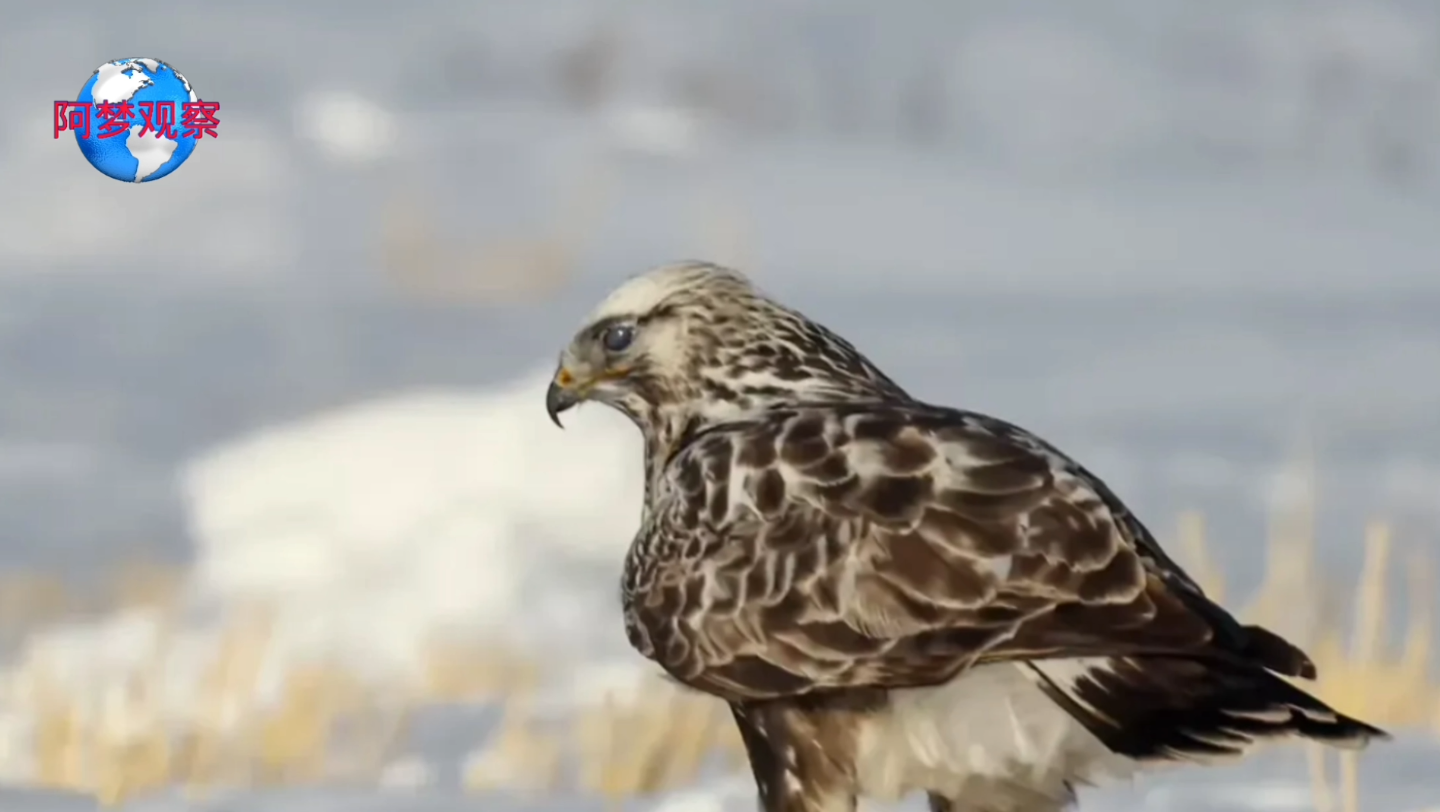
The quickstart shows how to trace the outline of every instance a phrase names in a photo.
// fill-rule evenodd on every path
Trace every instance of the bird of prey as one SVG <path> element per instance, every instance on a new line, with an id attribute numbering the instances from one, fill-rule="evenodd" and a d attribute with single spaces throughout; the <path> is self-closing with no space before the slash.
<path id="1" fill-rule="evenodd" d="M 621 596 L 628 641 L 678 682 L 727 701 L 744 743 L 764 812 L 853 812 L 858 797 L 889 799 L 924 791 L 934 812 L 1055 812 L 1074 802 L 1074 787 L 1134 776 L 1149 765 L 1239 757 L 1266 740 L 1294 737 L 1354 748 L 1387 734 L 1336 711 L 1285 678 L 1314 679 L 1315 666 L 1300 649 L 1266 629 L 1242 623 L 1208 597 L 1099 477 L 1036 435 L 998 418 L 916 400 L 838 334 L 764 295 L 740 272 L 695 261 L 662 267 L 631 278 L 607 296 L 563 351 L 545 403 L 552 418 L 582 401 L 599 401 L 627 415 L 643 432 L 646 482 L 641 522 L 624 562 Z"/>

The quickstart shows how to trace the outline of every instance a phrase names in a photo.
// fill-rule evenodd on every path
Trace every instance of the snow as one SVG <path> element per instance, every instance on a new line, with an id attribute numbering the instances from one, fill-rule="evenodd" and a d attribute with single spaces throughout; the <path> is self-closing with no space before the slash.
<path id="1" fill-rule="evenodd" d="M 564 432 L 549 422 L 542 401 L 550 370 L 540 370 L 494 392 L 417 392 L 362 404 L 240 438 L 198 458 L 181 474 L 198 551 L 179 616 L 146 608 L 54 626 L 26 638 L 0 677 L 0 780 L 24 781 L 32 777 L 31 743 L 43 709 L 62 701 L 76 719 L 114 742 L 138 741 L 160 729 L 240 735 L 262 711 L 278 709 L 295 669 L 320 664 L 380 689 L 391 703 L 422 700 L 428 659 L 436 643 L 506 644 L 507 657 L 538 640 L 553 671 L 536 700 L 538 713 L 563 717 L 579 704 L 638 700 L 656 679 L 626 648 L 620 625 L 609 620 L 619 563 L 636 525 L 640 495 L 639 438 L 620 416 L 601 409 L 579 409 Z M 435 767 L 414 756 L 397 759 L 380 772 L 383 785 L 426 784 Z M 241 674 L 216 689 L 215 668 L 239 658 Z M 472 742 L 484 740 L 487 724 L 473 730 Z"/>
<path id="2" fill-rule="evenodd" d="M 581 408 L 564 433 L 549 422 L 542 404 L 548 370 L 491 393 L 417 392 L 325 414 L 235 441 L 196 460 L 182 475 L 198 550 L 181 618 L 143 609 L 57 627 L 27 637 L 0 683 L 0 749 L 22 753 L 45 697 L 68 697 L 76 713 L 121 741 L 164 727 L 238 732 L 258 709 L 275 706 L 295 668 L 320 662 L 400 697 L 419 695 L 433 643 L 457 641 L 510 644 L 512 650 L 543 640 L 549 663 L 560 665 L 539 700 L 560 715 L 578 702 L 635 701 L 653 678 L 636 657 L 620 658 L 626 644 L 610 603 L 621 557 L 639 519 L 639 437 L 617 414 Z M 237 620 L 257 624 L 254 682 L 217 698 L 205 695 L 213 669 L 225 656 Z M 391 781 L 412 781 L 427 768 L 413 764 L 391 768 Z M 0 759 L 0 775 L 24 779 L 27 767 L 17 759 Z"/>
<path id="3" fill-rule="evenodd" d="M 544 566 L 615 570 L 637 524 L 640 495 L 640 438 L 618 415 L 598 409 L 580 410 L 577 422 L 562 433 L 544 415 L 543 394 L 551 369 L 489 393 L 423 392 L 383 399 L 271 430 L 217 450 L 192 464 L 183 476 L 198 550 L 194 581 L 197 594 L 224 605 L 279 602 L 279 639 L 301 651 L 330 646 L 351 654 L 365 667 L 403 666 L 429 632 L 487 631 L 501 634 L 522 604 L 530 621 L 583 642 L 589 632 L 565 631 L 595 608 L 570 602 L 567 586 L 551 587 L 539 577 Z"/>
<path id="4" fill-rule="evenodd" d="M 761 283 L 851 332 L 922 395 L 1002 411 L 1055 436 L 1137 500 L 1211 500 L 1223 555 L 1238 563 L 1258 533 L 1223 526 L 1257 502 L 1301 506 L 1323 490 L 1332 562 L 1352 561 L 1362 510 L 1409 511 L 1416 539 L 1430 539 L 1440 515 L 1440 472 L 1434 443 L 1436 266 L 1435 105 L 1433 8 L 1410 2 L 1219 3 L 1195 13 L 1181 2 L 1103 2 L 1079 15 L 1064 1 L 966 12 L 963 26 L 901 11 L 841 21 L 908 56 L 934 56 L 961 117 L 951 155 L 902 150 L 876 134 L 895 94 L 871 92 L 911 69 L 846 45 L 834 54 L 856 82 L 857 133 L 833 139 L 820 132 L 824 92 L 783 94 L 827 85 L 801 44 L 764 41 L 796 59 L 779 65 L 736 47 L 761 35 L 753 25 L 690 24 L 657 7 L 624 50 L 637 54 L 662 43 L 677 60 L 714 47 L 725 65 L 752 66 L 795 118 L 770 137 L 716 144 L 714 114 L 659 94 L 622 96 L 590 119 L 483 95 L 511 77 L 535 76 L 545 49 L 525 37 L 575 27 L 558 3 L 530 4 L 461 4 L 444 27 L 476 29 L 483 46 L 460 61 L 465 126 L 436 126 L 428 110 L 400 109 L 437 80 L 430 40 L 410 36 L 410 12 L 347 4 L 345 26 L 200 0 L 144 29 L 194 51 L 174 54 L 226 103 L 224 159 L 193 164 L 165 182 L 155 205 L 138 206 L 29 122 L 3 134 L 0 271 L 6 280 L 63 270 L 112 278 L 138 274 L 156 291 L 174 282 L 313 283 L 342 297 L 368 283 L 368 203 L 389 191 L 356 168 L 438 166 L 435 208 L 482 232 L 541 194 L 525 184 L 565 173 L 578 153 L 667 155 L 667 161 L 633 161 L 579 272 L 580 285 L 602 285 L 643 262 L 695 253 L 672 223 L 690 189 L 720 183 L 749 222 L 741 245 L 705 248 L 749 255 Z M 37 706 L 59 695 L 120 740 L 160 728 L 241 728 L 280 695 L 286 674 L 323 659 L 406 700 L 416 698 L 430 642 L 558 649 L 534 708 L 552 717 L 609 700 L 636 702 L 661 690 L 623 641 L 612 587 L 639 508 L 639 437 L 614 413 L 582 408 L 560 432 L 540 405 L 561 331 L 543 349 L 526 339 L 446 352 L 524 354 L 531 372 L 487 387 L 394 391 L 238 436 L 196 455 L 179 475 L 195 551 L 178 616 L 140 609 L 48 627 L 26 638 L 0 675 L 0 780 L 30 781 Z M 229 793 L 198 800 L 167 792 L 128 803 L 134 810 L 601 809 L 596 799 L 463 798 L 456 785 L 463 764 L 506 772 L 515 766 L 470 753 L 495 725 L 491 709 L 445 706 L 384 763 L 373 788 L 331 787 Z M 1294 752 L 1227 771 L 1191 771 L 1083 796 L 1085 810 L 1306 809 L 1313 805 L 1302 762 Z M 0 32 L 0 52 L 37 75 L 70 77 L 71 61 L 121 47 L 133 8 L 119 7 Z M 1423 812 L 1440 802 L 1434 744 L 1408 737 L 1363 761 L 1366 812 Z M 0 477 L 62 480 L 69 470 L 98 468 L 96 447 L 5 436 Z M 263 629 L 253 685 L 212 707 L 198 700 L 237 623 Z M 1305 422 L 1343 447 L 1321 485 L 1274 462 L 1272 435 Z M 632 805 L 675 812 L 753 810 L 746 777 L 716 774 L 687 789 Z M 1369 168 L 1387 138 L 1414 142 L 1420 162 L 1392 186 Z M 57 792 L 0 790 L 0 809 L 66 811 L 95 805 Z M 96 97 L 128 97 L 140 79 L 101 71 Z M 329 162 L 317 171 L 291 135 Z M 730 13 L 747 21 L 761 6 L 737 2 Z M 277 43 L 267 60 L 254 61 L 255 41 Z M 378 51 L 395 71 L 371 72 Z M 662 59 L 652 76 L 681 75 Z"/>
<path id="5" fill-rule="evenodd" d="M 127 812 L 343 812 L 366 810 L 377 812 L 461 812 L 478 808 L 520 812 L 597 812 L 612 807 L 597 799 L 566 797 L 530 799 L 496 793 L 464 794 L 454 786 L 422 779 L 423 769 L 412 763 L 396 767 L 393 785 L 374 789 L 339 786 L 216 792 L 206 796 L 171 791 L 135 799 L 120 807 Z M 1302 771 L 1298 751 L 1267 753 L 1241 766 L 1181 771 L 1140 779 L 1135 785 L 1100 789 L 1081 789 L 1079 809 L 1083 812 L 1303 812 L 1317 809 L 1315 792 Z M 1440 756 L 1440 746 L 1411 738 L 1392 745 L 1389 764 L 1377 758 L 1365 762 L 1360 785 L 1360 809 L 1377 812 L 1434 812 L 1440 792 L 1414 779 Z M 624 808 L 660 812 L 753 812 L 756 803 L 753 786 L 747 776 L 715 775 L 691 787 L 630 802 Z M 15 812 L 74 812 L 97 809 L 95 801 L 72 794 L 42 790 L 0 789 L 0 805 Z M 917 797 L 893 806 L 862 802 L 861 812 L 896 810 L 920 812 L 924 805 Z"/>

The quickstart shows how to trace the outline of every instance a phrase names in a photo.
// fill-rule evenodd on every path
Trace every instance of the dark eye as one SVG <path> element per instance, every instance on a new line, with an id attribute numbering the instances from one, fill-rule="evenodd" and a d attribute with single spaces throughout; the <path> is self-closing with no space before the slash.
<path id="1" fill-rule="evenodd" d="M 633 326 L 621 324 L 608 327 L 601 336 L 602 344 L 608 352 L 622 352 L 630 346 L 634 338 L 635 330 Z"/>

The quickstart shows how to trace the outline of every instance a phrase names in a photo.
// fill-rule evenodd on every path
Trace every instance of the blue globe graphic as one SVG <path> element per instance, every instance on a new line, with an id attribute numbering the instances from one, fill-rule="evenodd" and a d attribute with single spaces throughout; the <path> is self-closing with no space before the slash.
<path id="1" fill-rule="evenodd" d="M 75 130 L 77 143 L 86 160 L 101 173 L 116 180 L 135 183 L 147 182 L 166 177 L 180 167 L 194 152 L 197 140 L 194 134 L 187 135 L 181 123 L 186 103 L 199 100 L 187 80 L 164 61 L 151 58 L 131 58 L 111 61 L 99 67 L 81 89 L 76 101 L 90 106 L 90 124 L 88 136 L 80 129 Z M 109 128 L 99 114 L 101 104 L 111 105 L 126 102 L 133 114 L 128 127 L 124 127 L 123 118 L 112 121 Z M 146 131 L 147 118 L 153 121 L 152 130 Z M 167 129 L 163 127 L 167 116 L 173 116 Z"/>

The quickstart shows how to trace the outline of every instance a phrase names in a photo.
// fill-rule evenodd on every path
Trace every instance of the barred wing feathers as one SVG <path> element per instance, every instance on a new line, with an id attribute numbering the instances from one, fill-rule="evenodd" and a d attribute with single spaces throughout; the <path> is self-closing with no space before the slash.
<path id="1" fill-rule="evenodd" d="M 1301 651 L 1261 628 L 1241 625 L 1208 599 L 1099 480 L 1038 438 L 1008 423 L 973 413 L 915 404 L 806 405 L 711 429 L 694 438 L 670 461 L 627 566 L 626 617 L 631 643 L 682 682 L 738 702 L 852 687 L 913 687 L 944 682 L 971 665 L 995 661 L 1139 655 L 1192 655 L 1262 667 L 1289 676 L 1313 676 L 1313 667 Z M 1077 692 L 1051 686 L 1072 701 Z"/>

